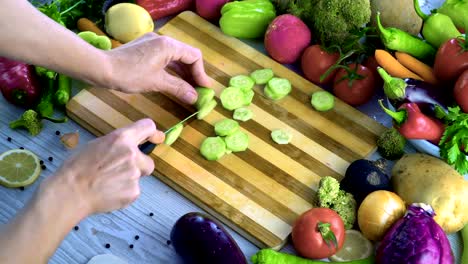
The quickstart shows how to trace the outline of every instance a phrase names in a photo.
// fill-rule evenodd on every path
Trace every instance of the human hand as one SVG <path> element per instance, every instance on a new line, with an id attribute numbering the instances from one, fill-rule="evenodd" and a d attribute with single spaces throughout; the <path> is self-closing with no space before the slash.
<path id="1" fill-rule="evenodd" d="M 197 93 L 189 82 L 193 80 L 197 84 L 201 86 L 210 86 L 210 81 L 204 69 L 201 51 L 186 44 L 165 36 L 160 36 L 154 33 L 148 33 L 140 38 L 107 52 L 109 56 L 112 67 L 109 84 L 105 84 L 110 88 L 129 93 L 156 91 L 165 92 L 175 96 L 183 102 L 191 104 L 195 102 L 197 98 Z M 180 77 L 169 74 L 168 70 L 175 71 Z"/>
<path id="2" fill-rule="evenodd" d="M 77 208 L 84 208 L 81 217 L 100 212 L 107 212 L 125 207 L 134 201 L 140 195 L 139 180 L 141 176 L 151 174 L 154 169 L 154 163 L 152 159 L 144 154 L 138 149 L 138 145 L 147 140 L 157 144 L 164 142 L 164 133 L 157 130 L 153 121 L 149 119 L 142 119 L 126 127 L 114 131 L 89 143 L 84 149 L 64 162 L 60 168 L 50 181 L 55 182 L 55 186 L 69 190 L 68 195 L 72 196 L 75 201 Z"/>

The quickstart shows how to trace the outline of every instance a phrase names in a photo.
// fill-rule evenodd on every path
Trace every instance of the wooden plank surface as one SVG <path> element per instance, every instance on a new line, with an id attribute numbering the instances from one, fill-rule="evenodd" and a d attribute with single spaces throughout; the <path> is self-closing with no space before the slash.
<path id="1" fill-rule="evenodd" d="M 300 214 L 313 206 L 315 193 L 320 177 L 330 175 L 340 179 L 351 161 L 370 155 L 375 149 L 376 137 L 384 128 L 372 119 L 353 108 L 339 101 L 333 110 L 325 113 L 315 112 L 310 105 L 310 94 L 321 89 L 285 67 L 238 40 L 224 35 L 215 27 L 191 12 L 185 12 L 170 21 L 157 32 L 167 35 L 201 49 L 204 57 L 207 72 L 212 79 L 217 98 L 228 83 L 230 77 L 239 74 L 247 74 L 258 68 L 272 68 L 277 76 L 289 79 L 293 86 L 293 91 L 287 98 L 274 102 L 264 97 L 260 86 L 254 88 L 255 96 L 251 108 L 254 113 L 254 119 L 241 123 L 241 127 L 250 137 L 249 149 L 244 152 L 227 155 L 215 162 L 205 160 L 199 153 L 199 146 L 204 138 L 214 135 L 213 126 L 219 120 L 232 117 L 232 113 L 219 106 L 203 120 L 193 120 L 187 124 L 179 140 L 171 146 L 159 145 L 151 155 L 157 165 L 154 175 L 236 230 L 258 246 L 280 248 L 286 241 L 294 221 Z M 151 117 L 162 130 L 168 128 L 194 111 L 189 107 L 180 105 L 166 96 L 156 93 L 150 94 L 130 95 L 98 88 L 90 88 L 80 92 L 67 106 L 67 112 L 76 121 L 97 135 L 104 134 L 144 117 Z M 293 135 L 293 141 L 287 145 L 277 145 L 270 139 L 269 132 L 276 128 L 288 129 Z"/>

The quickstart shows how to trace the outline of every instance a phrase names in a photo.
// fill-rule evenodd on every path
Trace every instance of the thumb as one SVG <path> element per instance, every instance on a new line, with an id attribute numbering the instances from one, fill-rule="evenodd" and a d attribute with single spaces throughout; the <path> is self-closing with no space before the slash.
<path id="1" fill-rule="evenodd" d="M 198 96 L 196 90 L 188 83 L 182 79 L 172 75 L 168 73 L 163 73 L 163 81 L 160 85 L 160 90 L 168 93 L 174 96 L 184 102 L 190 104 L 192 104 L 196 102 Z"/>

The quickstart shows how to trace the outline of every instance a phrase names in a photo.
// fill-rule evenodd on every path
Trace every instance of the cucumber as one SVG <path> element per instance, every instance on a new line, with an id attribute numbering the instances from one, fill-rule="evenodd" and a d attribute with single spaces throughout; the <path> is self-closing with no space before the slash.
<path id="1" fill-rule="evenodd" d="M 315 110 L 320 111 L 326 111 L 331 110 L 334 106 L 334 96 L 330 93 L 326 91 L 320 91 L 313 93 L 311 97 L 311 103 Z"/>
<path id="2" fill-rule="evenodd" d="M 200 108 L 198 113 L 197 114 L 197 119 L 201 120 L 202 119 L 208 115 L 217 105 L 217 101 L 213 99 L 207 102 Z"/>
<path id="3" fill-rule="evenodd" d="M 227 136 L 235 133 L 239 128 L 240 127 L 238 122 L 234 120 L 225 118 L 227 119 L 225 119 L 219 121 L 214 124 L 214 128 L 216 135 L 221 136 Z"/>
<path id="4" fill-rule="evenodd" d="M 231 111 L 243 106 L 245 102 L 245 98 L 244 93 L 240 88 L 236 87 L 227 87 L 221 92 L 220 99 L 222 104 L 224 108 Z"/>
<path id="5" fill-rule="evenodd" d="M 244 91 L 244 106 L 246 106 L 250 105 L 252 101 L 255 94 L 256 93 L 252 90 L 247 90 L 249 91 Z"/>
<path id="6" fill-rule="evenodd" d="M 171 145 L 177 140 L 181 133 L 183 129 L 183 124 L 178 124 L 172 128 L 168 133 L 165 138 L 164 144 L 169 145 Z"/>
<path id="7" fill-rule="evenodd" d="M 233 119 L 245 122 L 246 121 L 250 120 L 253 116 L 253 112 L 250 109 L 243 107 L 236 109 L 233 114 Z"/>
<path id="8" fill-rule="evenodd" d="M 287 144 L 291 141 L 292 137 L 291 133 L 290 133 L 287 131 L 280 129 L 276 129 L 271 132 L 271 136 L 272 140 L 278 144 Z"/>
<path id="9" fill-rule="evenodd" d="M 205 104 L 213 99 L 215 95 L 215 91 L 212 89 L 204 87 L 197 87 L 195 89 L 198 95 L 198 98 L 195 104 L 195 107 L 198 109 L 202 108 L 204 104 Z"/>
<path id="10" fill-rule="evenodd" d="M 229 82 L 229 86 L 234 87 L 240 88 L 241 90 L 246 91 L 251 90 L 255 84 L 255 81 L 251 78 L 249 76 L 243 75 L 239 75 L 232 77 Z"/>
<path id="11" fill-rule="evenodd" d="M 274 77 L 274 74 L 272 70 L 273 69 L 262 69 L 256 70 L 250 74 L 250 77 L 254 80 L 257 85 L 261 85 L 265 84 L 269 81 Z"/>
<path id="12" fill-rule="evenodd" d="M 200 151 L 201 155 L 205 157 L 205 159 L 209 160 L 211 161 L 220 159 L 226 152 L 226 144 L 224 140 L 222 138 L 218 137 L 208 137 L 206 138 L 205 138 L 200 147 Z"/>
<path id="13" fill-rule="evenodd" d="M 290 81 L 284 78 L 280 78 L 274 77 L 267 83 L 266 88 L 270 94 L 271 98 L 278 98 L 274 100 L 279 100 L 287 95 L 291 92 L 292 88 Z"/>
<path id="14" fill-rule="evenodd" d="M 267 84 L 264 89 L 264 92 L 265 96 L 273 100 L 278 100 L 283 98 L 283 96 L 279 96 L 272 91 Z"/>
<path id="15" fill-rule="evenodd" d="M 231 150 L 232 152 L 236 152 L 245 151 L 247 148 L 249 143 L 249 139 L 248 134 L 240 130 L 237 130 L 236 132 L 230 135 L 225 137 L 225 141 L 227 149 Z"/>

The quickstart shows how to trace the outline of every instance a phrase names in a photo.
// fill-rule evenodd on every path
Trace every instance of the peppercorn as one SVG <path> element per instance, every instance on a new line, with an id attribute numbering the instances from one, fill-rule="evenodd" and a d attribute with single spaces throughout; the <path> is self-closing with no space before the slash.
<path id="1" fill-rule="evenodd" d="M 20 147 L 19 149 L 24 150 L 24 147 Z"/>
<path id="2" fill-rule="evenodd" d="M 13 140 L 11 139 L 13 138 L 9 137 L 8 136 L 7 141 L 11 142 Z"/>
<path id="3" fill-rule="evenodd" d="M 48 157 L 48 159 L 51 163 L 53 161 L 53 157 Z"/>
<path id="4" fill-rule="evenodd" d="M 129 246 L 130 249 L 133 249 L 134 247 L 133 243 L 132 245 L 131 243 Z"/>
<path id="5" fill-rule="evenodd" d="M 106 248 L 110 248 L 110 244 L 108 243 L 106 244 L 105 245 Z"/>
<path id="6" fill-rule="evenodd" d="M 60 135 L 61 133 L 61 132 L 57 130 L 55 133 L 56 135 Z"/>
<path id="7" fill-rule="evenodd" d="M 42 160 L 40 160 L 40 165 L 43 165 L 44 163 L 44 161 Z"/>
<path id="8" fill-rule="evenodd" d="M 42 170 L 46 170 L 47 167 L 44 165 L 41 166 Z"/>
<path id="9" fill-rule="evenodd" d="M 24 191 L 25 188 L 22 186 L 18 188 L 22 191 Z"/>
<path id="10" fill-rule="evenodd" d="M 139 238 L 139 236 L 137 234 L 134 238 L 136 239 L 134 240 L 138 240 Z"/>
<path id="11" fill-rule="evenodd" d="M 167 245 L 170 245 L 172 243 L 170 242 L 172 241 L 168 240 L 166 241 Z"/>
<path id="12" fill-rule="evenodd" d="M 154 212 L 153 214 L 152 212 L 148 215 L 152 217 L 153 215 L 154 217 Z"/>
<path id="13" fill-rule="evenodd" d="M 80 230 L 79 229 L 79 226 L 75 226 L 74 229 L 76 231 Z"/>

